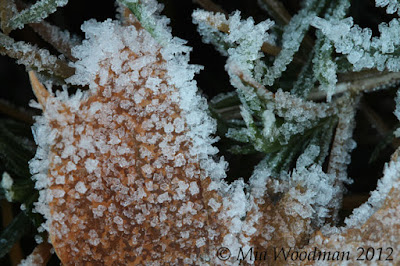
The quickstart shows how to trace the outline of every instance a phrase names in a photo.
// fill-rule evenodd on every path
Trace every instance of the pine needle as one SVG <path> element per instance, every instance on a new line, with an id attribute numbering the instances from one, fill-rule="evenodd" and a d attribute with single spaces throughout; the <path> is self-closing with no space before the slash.
<path id="1" fill-rule="evenodd" d="M 38 22 L 49 16 L 50 14 L 54 13 L 57 9 L 59 7 L 65 6 L 68 2 L 68 0 L 40 0 L 31 6 L 27 8 L 20 12 L 10 19 L 8 23 L 8 27 L 12 30 L 19 28 L 19 29 L 23 28 L 25 24 L 31 23 Z"/>

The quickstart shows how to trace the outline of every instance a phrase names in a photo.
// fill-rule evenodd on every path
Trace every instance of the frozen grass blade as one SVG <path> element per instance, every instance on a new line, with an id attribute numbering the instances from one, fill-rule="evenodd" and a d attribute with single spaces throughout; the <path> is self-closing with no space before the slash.
<path id="1" fill-rule="evenodd" d="M 299 49 L 302 42 L 310 26 L 311 21 L 313 16 L 319 13 L 325 5 L 325 1 L 309 0 L 304 8 L 300 10 L 298 14 L 294 16 L 286 26 L 282 38 L 282 49 L 279 54 L 275 59 L 272 66 L 265 68 L 266 73 L 262 80 L 264 85 L 272 86 L 277 78 L 278 79 L 287 68 L 287 67 L 292 61 L 295 54 Z"/>

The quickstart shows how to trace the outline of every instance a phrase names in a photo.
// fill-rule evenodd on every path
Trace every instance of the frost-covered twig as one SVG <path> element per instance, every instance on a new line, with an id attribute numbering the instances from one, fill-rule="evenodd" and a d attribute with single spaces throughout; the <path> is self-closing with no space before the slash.
<path id="1" fill-rule="evenodd" d="M 51 55 L 49 51 L 44 49 L 39 49 L 35 46 L 26 43 L 21 41 L 16 42 L 11 38 L 1 33 L 0 34 L 0 53 L 4 55 L 8 55 L 9 57 L 17 59 L 17 63 L 25 65 L 29 69 L 34 69 L 40 72 L 44 72 L 59 78 L 63 79 L 63 80 L 73 75 L 74 71 L 72 67 L 68 66 L 67 62 L 52 55 Z"/>
<path id="2" fill-rule="evenodd" d="M 355 80 L 347 79 L 347 81 L 337 83 L 334 94 L 340 94 L 346 92 L 350 92 L 356 94 L 362 92 L 368 92 L 383 89 L 385 89 L 398 83 L 400 79 L 400 72 L 389 73 L 387 72 L 380 72 L 373 75 L 368 74 L 361 78 L 355 75 Z M 327 93 L 324 88 L 320 88 L 316 91 L 309 94 L 308 99 L 316 101 L 321 100 L 327 97 Z"/>

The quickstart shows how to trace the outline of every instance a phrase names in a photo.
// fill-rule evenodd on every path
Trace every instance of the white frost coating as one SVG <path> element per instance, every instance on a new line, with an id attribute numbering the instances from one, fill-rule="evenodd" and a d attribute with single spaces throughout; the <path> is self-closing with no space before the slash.
<path id="1" fill-rule="evenodd" d="M 34 253 L 32 254 L 31 254 L 19 263 L 18 266 L 40 266 L 44 264 L 45 262 L 43 258 L 40 253 Z"/>
<path id="2" fill-rule="evenodd" d="M 267 32 L 275 23 L 269 19 L 258 24 L 255 24 L 254 19 L 251 17 L 245 20 L 241 20 L 240 13 L 239 11 L 234 12 L 227 20 L 224 14 L 219 13 L 215 14 L 201 10 L 195 10 L 192 15 L 194 24 L 198 24 L 198 31 L 203 37 L 204 42 L 214 44 L 221 53 L 229 57 L 228 62 L 238 65 L 245 74 L 253 76 L 258 71 L 254 71 L 256 67 L 265 66 L 260 60 L 264 55 L 261 51 L 262 44 L 266 42 L 271 44 L 275 44 L 275 37 Z M 228 34 L 220 32 L 217 28 L 225 25 L 230 30 Z M 230 48 L 226 50 L 227 45 Z"/>
<path id="3" fill-rule="evenodd" d="M 292 17 L 289 24 L 285 26 L 284 32 L 282 38 L 282 49 L 279 54 L 275 59 L 272 67 L 266 68 L 267 72 L 263 79 L 263 84 L 270 86 L 272 86 L 277 78 L 279 78 L 286 69 L 288 64 L 293 60 L 293 56 L 298 50 L 307 30 L 308 30 L 313 16 L 315 16 L 315 12 L 307 9 L 309 8 L 303 8 L 299 13 Z"/>
<path id="4" fill-rule="evenodd" d="M 353 213 L 350 217 L 345 220 L 346 226 L 345 228 L 358 228 L 368 220 L 370 216 L 374 214 L 382 205 L 388 194 L 390 192 L 394 185 L 398 186 L 398 182 L 400 177 L 400 161 L 398 157 L 397 160 L 389 162 L 384 166 L 383 176 L 378 182 L 376 191 L 371 192 L 371 195 L 367 202 L 362 205 L 353 211 Z"/>
<path id="5" fill-rule="evenodd" d="M 82 194 L 86 194 L 84 193 L 88 190 L 87 189 L 85 185 L 82 181 L 79 181 L 76 185 L 75 187 L 76 191 Z"/>
<path id="6" fill-rule="evenodd" d="M 5 190 L 5 194 L 7 201 L 11 202 L 13 201 L 14 193 L 12 190 L 13 180 L 10 175 L 6 172 L 3 172 L 2 177 L 1 184 L 0 184 L 3 189 Z"/>
<path id="7" fill-rule="evenodd" d="M 335 196 L 339 193 L 341 188 L 335 186 L 336 176 L 333 174 L 328 174 L 324 173 L 321 166 L 313 164 L 314 160 L 320 154 L 320 148 L 314 145 L 310 145 L 298 159 L 297 162 L 296 167 L 289 178 L 289 182 L 292 189 L 297 187 L 299 185 L 307 190 L 304 194 L 300 195 L 298 191 L 291 196 L 299 201 L 298 202 L 302 204 L 296 209 L 294 206 L 292 210 L 300 214 L 303 218 L 307 218 L 303 215 L 309 215 L 317 225 L 322 226 L 325 220 L 325 219 L 329 217 L 329 209 L 336 206 Z M 313 210 L 311 213 L 307 212 L 306 206 L 310 206 Z"/>
<path id="8" fill-rule="evenodd" d="M 396 107 L 394 113 L 398 120 L 400 120 L 400 90 L 398 90 L 396 96 L 395 101 L 395 105 Z M 400 137 L 400 128 L 396 129 L 394 133 L 396 137 Z"/>
<path id="9" fill-rule="evenodd" d="M 97 160 L 93 159 L 87 159 L 85 163 L 86 171 L 87 169 L 88 173 L 92 173 L 96 168 L 97 167 L 99 162 Z"/>
<path id="10" fill-rule="evenodd" d="M 41 49 L 34 45 L 29 44 L 22 41 L 17 42 L 5 35 L 2 36 L 0 36 L 0 40 L 1 44 L 5 49 L 10 50 L 21 55 L 17 61 L 18 64 L 22 64 L 31 68 L 35 68 L 39 72 L 44 70 L 51 71 L 49 66 L 53 66 L 57 65 L 57 56 L 51 55 L 49 51 L 45 49 Z"/>
<path id="11" fill-rule="evenodd" d="M 42 0 L 37 2 L 31 6 L 17 13 L 11 22 L 13 28 L 23 28 L 25 24 L 30 23 L 39 22 L 48 16 L 56 11 L 57 7 L 65 6 L 68 2 L 68 0 L 58 0 L 56 1 Z"/>
<path id="12" fill-rule="evenodd" d="M 400 44 L 400 39 L 396 37 L 392 38 L 400 31 L 400 23 L 399 19 L 392 19 L 389 24 L 383 23 L 379 24 L 380 37 L 372 37 L 372 30 L 368 28 L 362 28 L 358 25 L 354 25 L 353 18 L 350 17 L 342 20 L 334 19 L 329 21 L 315 17 L 312 23 L 313 26 L 321 30 L 323 34 L 327 36 L 334 44 L 336 52 L 346 55 L 349 62 L 353 65 L 354 71 L 359 71 L 364 68 L 376 68 L 380 71 L 388 70 L 394 72 L 400 71 L 400 58 L 393 54 L 397 49 Z"/>
<path id="13" fill-rule="evenodd" d="M 389 14 L 393 14 L 397 12 L 398 15 L 400 15 L 400 2 L 397 0 L 375 0 L 376 7 L 386 7 L 386 12 Z"/>
<path id="14" fill-rule="evenodd" d="M 270 110 L 265 110 L 263 113 L 263 123 L 264 127 L 262 132 L 264 136 L 266 139 L 270 139 L 270 141 L 273 141 L 273 132 L 276 119 L 274 113 Z"/>

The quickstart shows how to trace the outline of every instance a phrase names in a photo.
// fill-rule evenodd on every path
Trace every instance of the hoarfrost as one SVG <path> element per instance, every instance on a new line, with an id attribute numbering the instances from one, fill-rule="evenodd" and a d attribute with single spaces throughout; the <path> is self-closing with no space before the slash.
<path id="1" fill-rule="evenodd" d="M 400 69 L 400 58 L 393 53 L 400 44 L 399 38 L 393 38 L 400 29 L 400 24 L 399 19 L 393 19 L 387 24 L 382 22 L 379 26 L 380 37 L 372 37 L 372 30 L 368 28 L 362 28 L 354 23 L 352 17 L 340 20 L 338 19 L 327 20 L 316 17 L 311 24 L 321 30 L 323 34 L 327 36 L 334 44 L 336 52 L 344 54 L 353 66 L 354 71 L 359 71 L 365 68 L 376 68 L 380 71 L 387 70 L 397 73 Z"/>
<path id="2" fill-rule="evenodd" d="M 375 3 L 377 7 L 386 7 L 386 12 L 389 14 L 393 14 L 397 12 L 398 15 L 400 15 L 400 4 L 398 0 L 375 0 Z"/>

